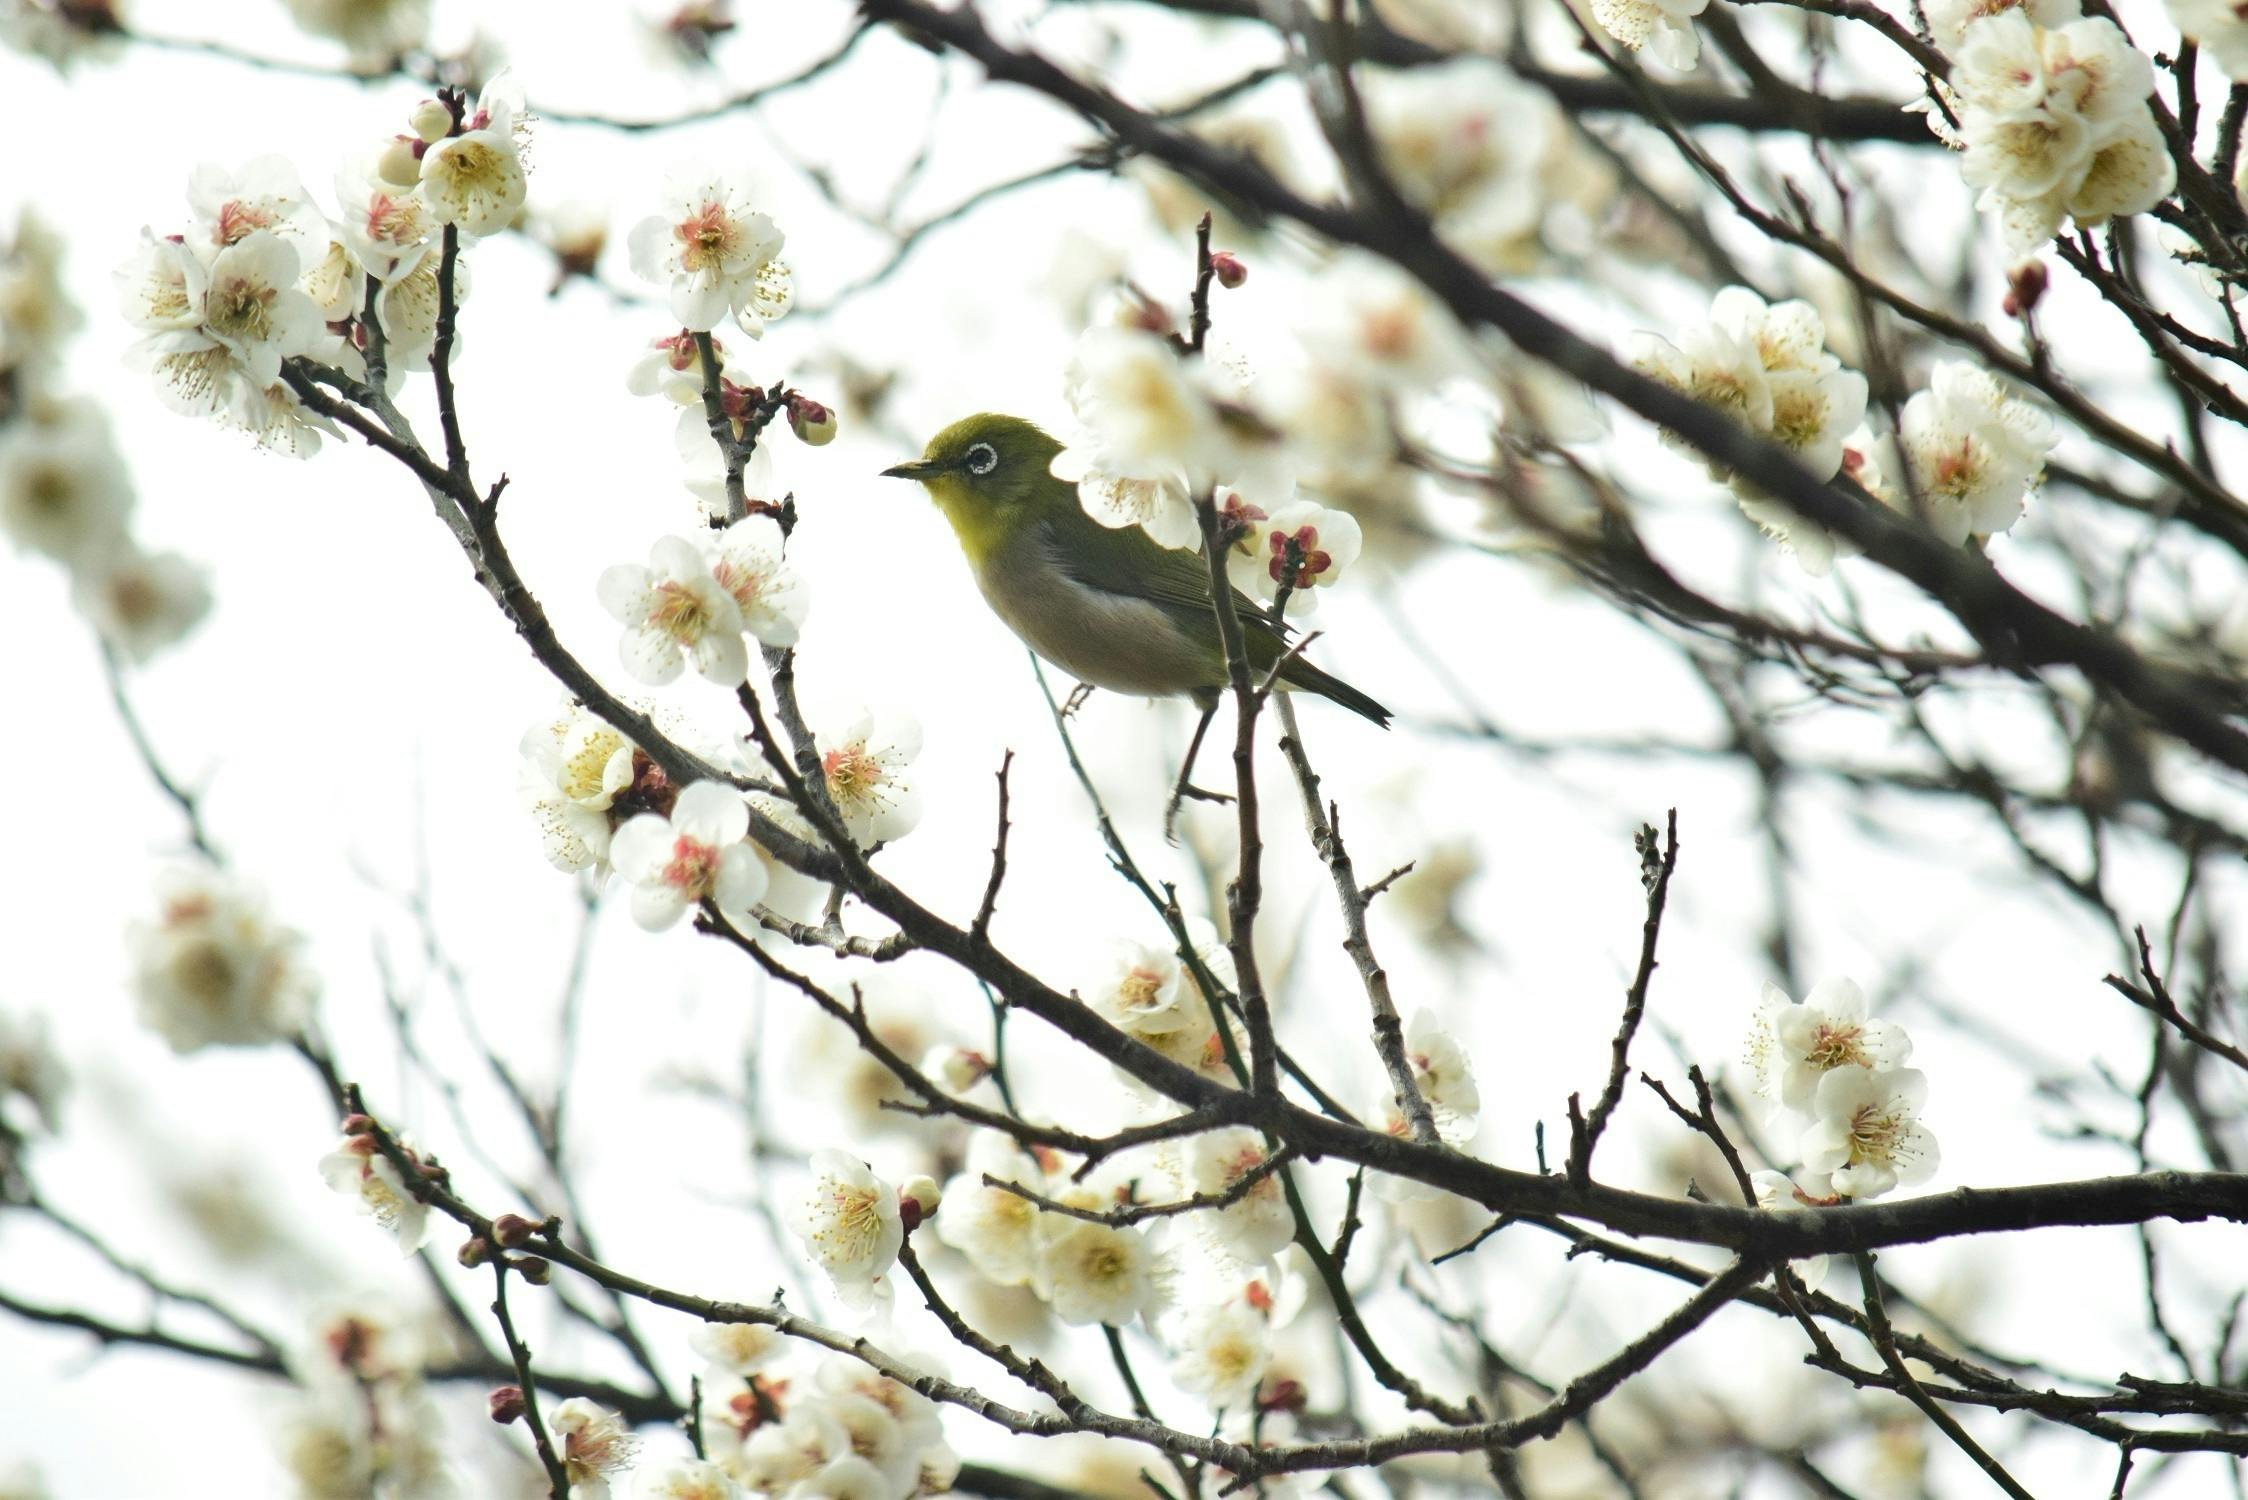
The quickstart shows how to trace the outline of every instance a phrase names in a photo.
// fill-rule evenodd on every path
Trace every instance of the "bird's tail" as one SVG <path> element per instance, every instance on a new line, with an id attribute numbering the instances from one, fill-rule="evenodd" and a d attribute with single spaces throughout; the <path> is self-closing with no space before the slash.
<path id="1" fill-rule="evenodd" d="M 1328 698 L 1385 728 L 1389 727 L 1391 712 L 1373 698 L 1298 656 L 1289 662 L 1282 671 L 1282 681 Z"/>

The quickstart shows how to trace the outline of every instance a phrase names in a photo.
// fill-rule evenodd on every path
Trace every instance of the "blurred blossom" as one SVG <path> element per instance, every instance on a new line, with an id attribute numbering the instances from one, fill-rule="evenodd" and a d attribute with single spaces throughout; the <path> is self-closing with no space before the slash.
<path id="1" fill-rule="evenodd" d="M 117 450 L 106 415 L 92 400 L 74 398 L 61 401 L 38 400 L 0 430 L 0 526 L 17 548 L 41 553 L 67 565 L 91 565 L 114 553 L 122 545 L 134 497 L 123 457 Z"/>
<path id="2" fill-rule="evenodd" d="M 1968 27 L 1974 21 L 2017 9 L 2039 28 L 2056 29 L 2080 19 L 2082 12 L 2079 0 L 1933 0 L 1925 6 L 1928 26 L 1935 44 L 1947 54 L 1956 54 Z"/>
<path id="3" fill-rule="evenodd" d="M 1266 1312 L 1241 1296 L 1187 1310 L 1171 1322 L 1174 1330 L 1170 1374 L 1175 1385 L 1215 1410 L 1239 1411 L 1250 1405 L 1271 1358 L 1271 1330 Z"/>
<path id="4" fill-rule="evenodd" d="M 985 1183 L 987 1177 L 1049 1196 L 1047 1170 L 1037 1157 L 1000 1132 L 980 1129 L 971 1139 L 963 1169 L 944 1188 L 945 1209 L 936 1220 L 936 1233 L 945 1243 L 965 1255 L 980 1277 L 1003 1286 L 1027 1285 L 1035 1268 L 1041 1212 L 1028 1198 Z"/>
<path id="5" fill-rule="evenodd" d="M 219 868 L 193 864 L 169 871 L 158 881 L 159 917 L 153 922 L 136 923 L 129 933 L 141 1019 L 182 1054 L 207 1046 L 254 1046 L 287 1040 L 305 1025 L 318 984 L 299 956 L 301 935 L 272 923 L 260 898 Z"/>
<path id="6" fill-rule="evenodd" d="M 526 731 L 520 743 L 519 794 L 542 830 L 546 858 L 559 870 L 572 871 L 606 866 L 611 839 L 613 804 L 635 780 L 635 747 L 604 720 L 572 701 L 566 701 L 557 719 Z"/>
<path id="7" fill-rule="evenodd" d="M 1632 51 L 1643 47 L 1667 66 L 1680 70 L 1692 70 L 1699 59 L 1699 40 L 1691 23 L 1706 7 L 1709 0 L 1589 0 L 1594 19 L 1614 39 Z"/>
<path id="8" fill-rule="evenodd" d="M 18 1018 L 0 1011 L 0 1138 L 10 1133 L 27 1134 L 35 1127 L 50 1134 L 58 1128 L 62 1101 L 70 1086 L 70 1076 L 48 1039 L 45 1018 L 35 1013 Z"/>
<path id="9" fill-rule="evenodd" d="M 1170 1154 L 1173 1181 L 1180 1198 L 1241 1193 L 1225 1207 L 1187 1215 L 1188 1226 L 1236 1261 L 1251 1267 L 1272 1259 L 1294 1239 L 1295 1223 L 1278 1171 L 1264 1170 L 1270 1156 L 1261 1133 L 1240 1127 L 1201 1133 L 1190 1138 Z M 1253 1185 L 1242 1191 L 1239 1184 L 1253 1179 Z"/>
<path id="10" fill-rule="evenodd" d="M 321 1176 L 333 1191 L 355 1199 L 361 1210 L 396 1237 L 402 1254 L 412 1254 L 426 1244 L 434 1227 L 428 1204 L 417 1197 L 396 1164 L 380 1152 L 372 1135 L 347 1135 L 338 1149 L 323 1157 L 318 1164 Z"/>
<path id="11" fill-rule="evenodd" d="M 80 568 L 73 582 L 74 604 L 122 659 L 137 666 L 183 638 L 207 616 L 213 601 L 203 568 L 176 553 L 148 555 L 128 543 L 98 562 Z"/>
<path id="12" fill-rule="evenodd" d="M 389 66 L 398 56 L 422 45 L 429 27 L 429 0 L 284 0 L 295 23 L 310 35 L 343 43 L 355 65 L 367 69 Z"/>
<path id="13" fill-rule="evenodd" d="M 19 211 L 13 235 L 0 248 L 0 374 L 22 367 L 46 367 L 56 359 L 65 340 L 83 324 L 83 316 L 64 291 L 61 271 L 62 241 L 28 206 Z"/>

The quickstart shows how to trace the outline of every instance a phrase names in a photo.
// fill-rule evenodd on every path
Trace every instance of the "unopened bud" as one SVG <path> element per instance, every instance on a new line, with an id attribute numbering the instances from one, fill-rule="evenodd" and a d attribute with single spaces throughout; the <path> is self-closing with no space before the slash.
<path id="1" fill-rule="evenodd" d="M 432 98 L 421 101 L 409 114 L 408 123 L 413 132 L 425 143 L 434 143 L 450 135 L 455 123 L 453 113 L 442 101 Z"/>
<path id="2" fill-rule="evenodd" d="M 493 1253 L 492 1243 L 482 1236 L 474 1236 L 462 1242 L 457 1252 L 457 1259 L 462 1266 L 473 1269 L 489 1262 Z"/>
<path id="3" fill-rule="evenodd" d="M 341 1132 L 347 1136 L 362 1136 L 370 1133 L 375 1125 L 371 1117 L 363 1113 L 353 1113 L 344 1117 L 341 1123 Z"/>
<path id="4" fill-rule="evenodd" d="M 502 1425 L 512 1424 L 524 1416 L 526 1403 L 523 1391 L 518 1386 L 508 1385 L 493 1389 L 488 1396 L 488 1409 L 491 1420 Z"/>
<path id="5" fill-rule="evenodd" d="M 2046 289 L 2049 278 L 2044 262 L 2032 259 L 2015 267 L 2008 273 L 2008 289 L 2001 308 L 2009 318 L 2023 318 L 2033 311 Z"/>
<path id="6" fill-rule="evenodd" d="M 906 1229 L 910 1230 L 934 1215 L 941 1202 L 941 1191 L 933 1178 L 927 1175 L 916 1175 L 905 1182 L 899 1189 L 899 1202 L 901 1221 Z"/>
<path id="7" fill-rule="evenodd" d="M 499 1216 L 492 1222 L 492 1240 L 505 1249 L 517 1249 L 526 1244 L 538 1229 L 537 1225 L 519 1215 L 510 1213 Z"/>
<path id="8" fill-rule="evenodd" d="M 1307 1395 L 1304 1386 L 1294 1379 L 1282 1377 L 1269 1383 L 1258 1393 L 1257 1406 L 1266 1412 L 1279 1411 L 1300 1413 L 1306 1405 Z"/>
<path id="9" fill-rule="evenodd" d="M 1247 279 L 1248 267 L 1230 251 L 1218 251 L 1211 256 L 1211 267 L 1215 278 L 1223 288 L 1230 290 L 1239 288 Z"/>
<path id="10" fill-rule="evenodd" d="M 420 152 L 423 144 L 416 136 L 401 135 L 395 138 L 381 153 L 376 164 L 376 172 L 382 181 L 394 187 L 411 188 L 419 184 L 421 172 Z"/>
<path id="11" fill-rule="evenodd" d="M 533 1256 L 517 1257 L 509 1264 L 527 1282 L 535 1286 L 545 1286 L 551 1281 L 551 1265 L 546 1259 Z"/>
<path id="12" fill-rule="evenodd" d="M 790 424 L 795 436 L 809 446 L 823 446 L 836 436 L 837 420 L 832 410 L 819 402 L 792 392 L 787 398 Z"/>
<path id="13" fill-rule="evenodd" d="M 989 1059 L 972 1050 L 956 1046 L 942 1045 L 931 1050 L 921 1066 L 923 1072 L 936 1078 L 949 1093 L 964 1094 L 993 1073 L 993 1066 Z"/>

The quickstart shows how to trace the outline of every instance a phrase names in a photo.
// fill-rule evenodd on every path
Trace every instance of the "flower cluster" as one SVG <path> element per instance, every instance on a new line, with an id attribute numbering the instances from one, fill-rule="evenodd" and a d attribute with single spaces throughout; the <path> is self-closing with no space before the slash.
<path id="1" fill-rule="evenodd" d="M 1921 1071 L 1901 1066 L 1911 1055 L 1910 1037 L 1896 1024 L 1871 1017 L 1864 993 L 1852 979 L 1837 978 L 1820 982 L 1799 1004 L 1768 984 L 1752 1020 L 1746 1056 L 1759 1093 L 1787 1118 L 1804 1121 L 1797 1143 L 1804 1173 L 1796 1188 L 1806 1200 L 1865 1199 L 1928 1180 L 1938 1165 L 1937 1141 L 1918 1118 L 1927 1083 Z M 1774 1189 L 1775 1202 L 1792 1196 Z"/>
<path id="2" fill-rule="evenodd" d="M 133 538 L 130 524 L 135 497 L 127 467 L 98 403 L 64 394 L 53 385 L 64 342 L 81 318 L 62 290 L 58 239 L 27 212 L 19 218 L 12 240 L 0 245 L 0 528 L 17 548 L 47 556 L 69 572 L 73 602 L 118 658 L 136 665 L 180 640 L 208 614 L 212 600 L 203 571 L 178 553 L 149 553 Z"/>
<path id="3" fill-rule="evenodd" d="M 1403 196 L 1430 216 L 1444 241 L 1493 277 L 1537 270 L 1548 258 L 1547 231 L 1555 216 L 1570 210 L 1586 215 L 1598 212 L 1613 189 L 1613 174 L 1581 141 L 1553 99 L 1488 58 L 1459 58 L 1433 66 L 1370 76 L 1364 86 L 1368 121 L 1384 168 Z M 1707 0 L 1661 0 L 1660 8 L 1675 19 L 1698 13 Z M 1671 36 L 1683 38 L 1689 67 L 1694 33 L 1681 25 L 1657 40 L 1658 56 L 1664 54 Z M 1655 12 L 1658 0 L 1613 0 L 1619 11 L 1641 5 Z"/>
<path id="4" fill-rule="evenodd" d="M 1675 343 L 1651 334 L 1639 334 L 1632 355 L 1641 370 L 1788 448 L 1819 479 L 1831 479 L 1843 465 L 1845 439 L 1864 419 L 1868 393 L 1867 380 L 1825 349 L 1825 323 L 1808 301 L 1796 300 L 1768 305 L 1751 290 L 1738 286 L 1721 289 L 1712 301 L 1710 322 L 1684 330 Z M 1845 542 L 1721 467 L 1712 464 L 1711 477 L 1729 482 L 1748 517 L 1781 543 L 1809 573 L 1824 574 Z M 1665 441 L 1685 446 L 1666 432 Z"/>
<path id="5" fill-rule="evenodd" d="M 1965 183 L 1981 190 L 1980 206 L 1998 213 L 2006 241 L 2016 254 L 2031 251 L 2053 237 L 2066 220 L 2083 230 L 2154 207 L 2175 186 L 2175 166 L 2148 103 L 2154 84 L 2152 65 L 2113 21 L 2101 17 L 2041 25 L 2022 9 L 2009 9 L 1965 24 L 1949 86 L 1955 101 Z"/>
<path id="6" fill-rule="evenodd" d="M 1123 939 L 1114 944 L 1100 977 L 1082 991 L 1087 1004 L 1103 1019 L 1173 1061 L 1216 1079 L 1229 1077 L 1214 999 L 1205 992 L 1193 967 L 1182 961 L 1176 950 Z M 1208 921 L 1190 917 L 1187 929 L 1197 965 L 1220 986 L 1231 987 L 1237 980 L 1231 953 Z M 1118 1072 L 1135 1095 L 1146 1096 L 1138 1081 Z"/>
<path id="7" fill-rule="evenodd" d="M 299 954 L 300 935 L 272 923 L 257 895 L 215 867 L 192 864 L 167 872 L 159 881 L 160 914 L 154 922 L 136 924 L 129 936 L 141 1019 L 181 1054 L 208 1046 L 254 1046 L 285 1040 L 301 1031 L 318 987 Z"/>
<path id="8" fill-rule="evenodd" d="M 737 1500 L 746 1495 L 839 1497 L 843 1500 L 903 1500 L 948 1492 L 961 1461 L 945 1442 L 937 1404 L 853 1358 L 822 1352 L 805 1357 L 783 1350 L 779 1337 L 753 1325 L 709 1325 L 692 1339 L 695 1348 L 707 1358 L 700 1415 L 701 1461 L 680 1461 L 642 1479 L 642 1493 L 654 1500 Z"/>
<path id="9" fill-rule="evenodd" d="M 1106 1167 L 1078 1180 L 1057 1154 L 1030 1152 L 1005 1136 L 981 1131 L 970 1141 L 966 1167 L 944 1186 L 946 1209 L 936 1223 L 939 1238 L 966 1256 L 979 1273 L 999 1286 L 1027 1286 L 1064 1324 L 1125 1326 L 1141 1313 L 1153 1296 L 1157 1254 L 1145 1230 L 1055 1211 L 985 1180 L 1004 1182 L 1075 1209 L 1095 1214 L 1131 1202 L 1129 1181 Z"/>

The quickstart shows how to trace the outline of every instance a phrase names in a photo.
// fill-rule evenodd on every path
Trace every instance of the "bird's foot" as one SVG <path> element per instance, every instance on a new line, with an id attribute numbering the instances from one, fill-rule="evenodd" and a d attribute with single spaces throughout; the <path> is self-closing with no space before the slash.
<path id="1" fill-rule="evenodd" d="M 1062 717 L 1066 719 L 1074 715 L 1096 690 L 1093 685 L 1080 682 L 1073 688 L 1060 712 Z"/>
<path id="2" fill-rule="evenodd" d="M 1163 835 L 1167 844 L 1175 846 L 1178 842 L 1176 826 L 1179 813 L 1185 801 L 1193 800 L 1224 804 L 1234 801 L 1233 795 L 1207 790 L 1182 781 L 1174 788 L 1173 794 L 1167 803 L 1163 823 Z"/>

